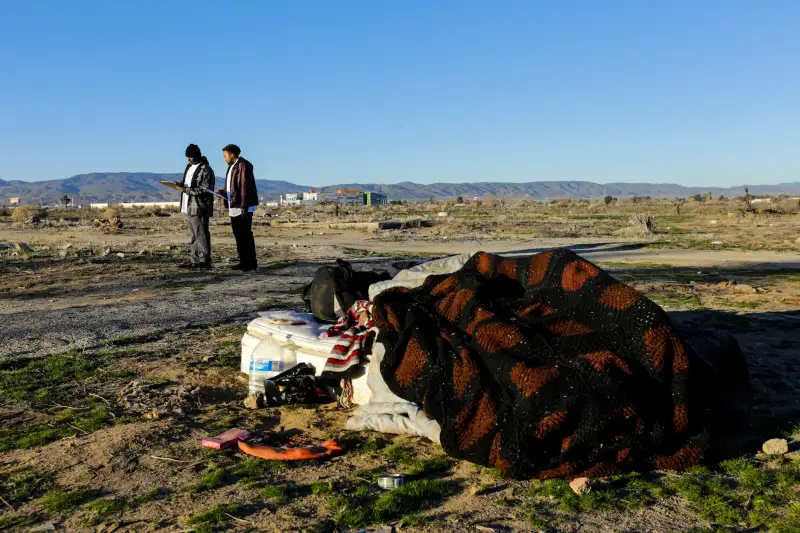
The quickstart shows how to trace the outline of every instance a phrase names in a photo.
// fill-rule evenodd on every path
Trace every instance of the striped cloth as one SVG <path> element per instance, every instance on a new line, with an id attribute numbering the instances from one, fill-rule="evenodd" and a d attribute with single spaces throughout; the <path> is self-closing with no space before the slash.
<path id="1" fill-rule="evenodd" d="M 362 356 L 370 350 L 372 342 L 376 336 L 378 331 L 372 320 L 372 303 L 364 300 L 355 303 L 339 321 L 322 334 L 320 338 L 340 337 L 332 349 L 321 376 L 323 378 L 343 378 L 347 376 L 350 369 L 360 364 Z M 370 319 L 364 324 L 359 325 L 359 317 L 366 310 Z"/>

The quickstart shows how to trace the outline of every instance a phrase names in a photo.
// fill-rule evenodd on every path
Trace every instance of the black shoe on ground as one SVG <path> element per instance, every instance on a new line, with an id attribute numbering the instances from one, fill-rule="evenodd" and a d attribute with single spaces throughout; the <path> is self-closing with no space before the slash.
<path id="1" fill-rule="evenodd" d="M 244 265 L 240 263 L 230 267 L 231 270 L 245 270 L 247 267 L 247 265 Z"/>
<path id="2" fill-rule="evenodd" d="M 257 271 L 257 265 L 250 265 L 243 267 L 241 270 L 244 272 Z"/>

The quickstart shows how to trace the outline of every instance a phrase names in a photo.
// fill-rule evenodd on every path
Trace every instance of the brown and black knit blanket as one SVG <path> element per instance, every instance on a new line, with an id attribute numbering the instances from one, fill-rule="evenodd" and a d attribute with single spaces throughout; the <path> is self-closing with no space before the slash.
<path id="1" fill-rule="evenodd" d="M 546 478 L 608 475 L 631 469 L 682 469 L 700 462 L 708 441 L 709 410 L 703 385 L 707 370 L 701 363 L 695 365 L 691 348 L 681 340 L 662 308 L 569 250 L 558 249 L 514 260 L 480 252 L 455 274 L 430 276 L 419 289 L 389 289 L 376 297 L 373 316 L 380 331 L 377 341 L 387 348 L 380 370 L 390 389 L 400 397 L 423 406 L 426 413 L 441 424 L 441 442 L 448 455 L 498 469 L 515 478 Z"/>

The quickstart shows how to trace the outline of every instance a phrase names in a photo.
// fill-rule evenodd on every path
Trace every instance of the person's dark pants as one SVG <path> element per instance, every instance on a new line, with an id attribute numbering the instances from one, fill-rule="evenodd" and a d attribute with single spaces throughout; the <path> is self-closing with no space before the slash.
<path id="1" fill-rule="evenodd" d="M 237 250 L 239 257 L 240 265 L 247 267 L 255 268 L 257 265 L 256 251 L 252 227 L 253 213 L 246 212 L 239 216 L 231 217 L 231 225 L 236 242 Z"/>
<path id="2" fill-rule="evenodd" d="M 188 218 L 188 223 L 191 234 L 190 259 L 193 264 L 211 264 L 211 249 L 209 227 L 209 217 L 205 215 L 190 216 Z"/>

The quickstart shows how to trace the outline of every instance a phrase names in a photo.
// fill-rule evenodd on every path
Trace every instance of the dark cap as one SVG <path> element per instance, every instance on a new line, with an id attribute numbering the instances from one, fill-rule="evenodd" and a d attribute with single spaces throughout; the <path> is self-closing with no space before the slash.
<path id="1" fill-rule="evenodd" d="M 199 159 L 202 155 L 199 147 L 194 144 L 190 144 L 186 149 L 185 153 L 186 157 L 189 157 L 195 159 Z"/>

